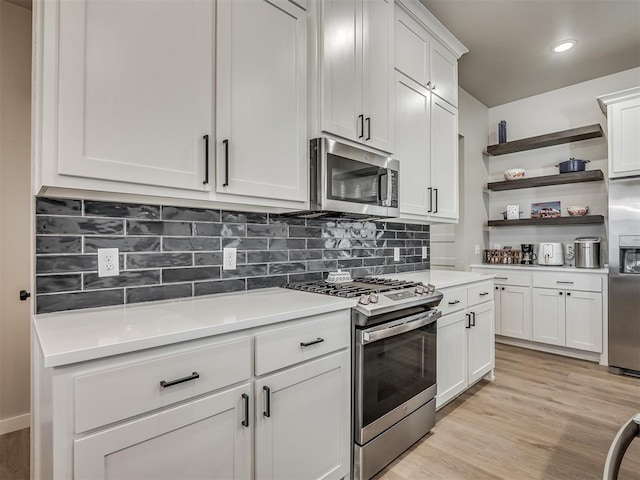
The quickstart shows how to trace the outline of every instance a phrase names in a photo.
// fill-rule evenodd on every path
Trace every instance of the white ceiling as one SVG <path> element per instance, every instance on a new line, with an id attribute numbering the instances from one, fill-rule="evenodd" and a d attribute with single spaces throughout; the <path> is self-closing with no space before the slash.
<path id="1" fill-rule="evenodd" d="M 491 107 L 570 85 L 640 66 L 640 0 L 420 0 L 470 51 L 459 60 L 459 82 L 461 87 L 484 104 Z M 557 54 L 550 51 L 553 44 L 565 39 L 575 39 L 579 43 L 566 53 Z"/>

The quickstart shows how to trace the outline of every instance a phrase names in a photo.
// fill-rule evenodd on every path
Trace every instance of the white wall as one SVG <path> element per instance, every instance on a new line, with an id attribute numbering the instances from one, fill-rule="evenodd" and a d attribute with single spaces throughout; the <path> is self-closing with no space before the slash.
<path id="1" fill-rule="evenodd" d="M 29 398 L 30 375 L 29 360 L 30 304 L 19 300 L 18 293 L 20 289 L 30 289 L 30 224 L 31 220 L 30 171 L 31 20 L 31 11 L 7 2 L 0 0 L 0 266 L 0 434 L 28 426 L 30 405 Z"/>
<path id="2" fill-rule="evenodd" d="M 614 74 L 488 109 L 489 143 L 497 143 L 497 125 L 500 120 L 506 120 L 508 141 L 599 123 L 606 129 L 606 119 L 598 107 L 596 97 L 605 94 L 640 85 L 640 67 Z M 521 167 L 527 170 L 526 176 L 552 175 L 558 173 L 556 164 L 571 157 L 591 160 L 586 169 L 601 169 L 607 175 L 607 141 L 605 137 L 495 157 L 488 157 L 490 181 L 502 181 L 502 172 L 508 168 Z M 589 205 L 591 214 L 607 214 L 607 182 L 592 182 L 570 185 L 543 187 L 490 193 L 490 219 L 502 219 L 501 213 L 510 204 L 518 204 L 522 213 L 521 218 L 529 218 L 531 203 L 560 200 L 564 216 L 568 205 Z M 568 227 L 493 227 L 490 232 L 490 244 L 519 246 L 520 243 L 538 243 L 542 241 L 559 241 L 570 244 L 578 236 L 606 236 L 605 226 L 572 226 Z M 601 246 L 606 253 L 606 242 Z"/>

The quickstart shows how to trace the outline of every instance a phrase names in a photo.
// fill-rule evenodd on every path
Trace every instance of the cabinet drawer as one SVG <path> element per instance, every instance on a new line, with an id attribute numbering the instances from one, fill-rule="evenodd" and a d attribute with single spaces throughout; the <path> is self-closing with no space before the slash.
<path id="1" fill-rule="evenodd" d="M 347 347 L 350 343 L 350 329 L 351 325 L 350 310 L 322 316 L 294 326 L 277 329 L 255 336 L 255 372 L 258 376 Z"/>
<path id="2" fill-rule="evenodd" d="M 123 362 L 119 366 L 101 370 L 78 376 L 75 380 L 75 432 L 80 433 L 104 425 L 112 423 L 228 386 L 251 377 L 251 339 L 247 337 L 195 348 L 164 349 L 164 353 L 156 354 L 145 359 L 132 362 Z M 197 372 L 198 378 L 171 385 L 171 381 L 189 377 Z M 163 387 L 161 381 L 170 383 Z"/>
<path id="3" fill-rule="evenodd" d="M 483 282 L 476 285 L 469 286 L 467 291 L 468 297 L 468 306 L 470 307 L 475 305 L 486 301 L 493 300 L 494 296 L 494 282 Z"/>
<path id="4" fill-rule="evenodd" d="M 495 284 L 503 285 L 516 286 L 531 286 L 531 274 L 527 273 L 519 272 L 509 272 L 501 270 L 499 271 L 493 271 L 495 274 L 494 280 Z"/>
<path id="5" fill-rule="evenodd" d="M 602 292 L 602 280 L 599 275 L 587 274 L 559 273 L 536 273 L 533 274 L 533 286 L 543 288 L 554 288 L 570 290 L 576 290 L 598 292 Z"/>
<path id="6" fill-rule="evenodd" d="M 443 294 L 443 298 L 439 305 L 436 308 L 441 311 L 443 316 L 465 308 L 467 307 L 467 287 L 458 287 L 454 288 L 440 290 Z"/>

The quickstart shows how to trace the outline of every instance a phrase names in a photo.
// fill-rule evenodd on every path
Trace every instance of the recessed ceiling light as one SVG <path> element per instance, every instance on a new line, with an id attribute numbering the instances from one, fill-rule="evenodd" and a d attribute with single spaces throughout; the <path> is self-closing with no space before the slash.
<path id="1" fill-rule="evenodd" d="M 557 53 L 565 52 L 575 46 L 577 42 L 574 40 L 565 40 L 556 44 L 555 44 L 552 50 Z"/>

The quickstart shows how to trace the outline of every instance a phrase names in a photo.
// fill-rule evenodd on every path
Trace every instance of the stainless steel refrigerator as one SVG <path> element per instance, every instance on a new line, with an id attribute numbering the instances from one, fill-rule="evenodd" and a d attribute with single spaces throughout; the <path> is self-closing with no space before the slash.
<path id="1" fill-rule="evenodd" d="M 608 317 L 609 329 L 609 364 L 613 373 L 631 373 L 640 374 L 640 176 L 622 179 L 611 179 L 609 187 L 609 313 Z"/>

